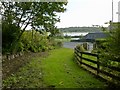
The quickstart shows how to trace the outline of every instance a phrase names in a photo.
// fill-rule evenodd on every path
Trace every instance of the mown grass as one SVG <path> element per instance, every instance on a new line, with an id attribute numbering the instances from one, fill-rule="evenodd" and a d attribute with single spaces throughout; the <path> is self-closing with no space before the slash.
<path id="1" fill-rule="evenodd" d="M 62 48 L 60 49 L 54 50 L 50 52 L 51 54 L 51 55 L 43 60 L 42 61 L 42 67 L 44 75 L 43 76 L 43 80 L 46 85 L 50 87 L 63 88 L 91 88 L 104 87 L 104 83 L 98 80 L 93 76 L 79 67 L 77 65 L 74 61 L 74 56 L 73 51 L 72 49 Z"/>
<path id="2" fill-rule="evenodd" d="M 9 77 L 5 80 L 3 82 L 3 87 L 12 88 L 44 88 L 48 87 L 61 88 L 96 88 L 101 87 L 99 88 L 104 88 L 105 83 L 102 82 L 97 79 L 92 75 L 86 71 L 85 71 L 76 64 L 74 60 L 74 53 L 72 49 L 62 48 L 58 49 L 52 50 L 49 52 L 49 56 L 42 58 L 38 56 L 39 57 L 32 58 L 32 60 L 25 66 L 21 68 L 20 68 L 19 72 L 16 73 Z"/>

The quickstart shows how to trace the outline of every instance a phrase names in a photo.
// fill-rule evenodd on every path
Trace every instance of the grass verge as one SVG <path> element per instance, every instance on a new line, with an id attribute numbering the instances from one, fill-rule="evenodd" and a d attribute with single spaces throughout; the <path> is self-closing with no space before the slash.
<path id="1" fill-rule="evenodd" d="M 17 70 L 16 73 L 13 73 L 4 79 L 2 84 L 3 88 L 39 88 L 43 87 L 42 76 L 41 63 L 41 59 L 46 57 L 47 55 L 48 57 L 48 53 L 46 52 L 42 52 L 44 53 L 36 53 L 36 56 L 34 52 L 34 56 L 30 58 L 28 58 L 29 60 L 29 62 L 27 63 L 22 67 Z M 28 57 L 30 57 L 29 55 Z M 26 59 L 25 57 L 24 59 Z"/>
<path id="2" fill-rule="evenodd" d="M 65 48 L 61 48 L 59 49 L 51 50 L 49 53 L 49 55 L 47 57 L 41 58 L 41 56 L 39 56 L 32 58 L 32 60 L 18 71 L 18 72 L 12 75 L 3 81 L 3 87 L 10 88 L 50 88 L 48 87 L 57 88 L 104 88 L 105 83 L 102 82 L 97 79 L 92 75 L 86 71 L 85 71 L 77 65 L 74 61 L 74 53 L 72 49 Z"/>
<path id="3" fill-rule="evenodd" d="M 47 87 L 64 88 L 99 88 L 97 87 L 101 88 L 104 87 L 104 83 L 100 81 L 95 78 L 94 77 L 94 76 L 85 71 L 78 66 L 77 65 L 74 61 L 74 56 L 73 51 L 72 49 L 62 48 L 60 49 L 54 50 L 50 52 L 50 56 L 46 58 L 43 60 L 42 61 L 43 78 L 44 83 L 48 86 Z"/>

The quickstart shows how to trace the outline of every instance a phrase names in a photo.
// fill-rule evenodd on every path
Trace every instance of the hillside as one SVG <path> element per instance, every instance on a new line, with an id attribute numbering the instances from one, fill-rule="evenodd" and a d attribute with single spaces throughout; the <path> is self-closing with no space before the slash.
<path id="1" fill-rule="evenodd" d="M 60 28 L 59 27 L 60 31 L 65 32 L 101 32 L 102 31 L 101 28 L 97 27 L 69 27 L 67 28 Z"/>

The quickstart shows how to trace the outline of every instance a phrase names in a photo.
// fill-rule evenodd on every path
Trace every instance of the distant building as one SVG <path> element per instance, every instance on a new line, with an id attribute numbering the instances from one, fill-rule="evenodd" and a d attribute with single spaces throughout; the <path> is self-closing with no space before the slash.
<path id="1" fill-rule="evenodd" d="M 98 39 L 105 38 L 109 35 L 107 34 L 102 32 L 99 32 L 95 33 L 88 33 L 85 37 L 84 35 L 84 39 L 89 39 L 94 40 Z"/>

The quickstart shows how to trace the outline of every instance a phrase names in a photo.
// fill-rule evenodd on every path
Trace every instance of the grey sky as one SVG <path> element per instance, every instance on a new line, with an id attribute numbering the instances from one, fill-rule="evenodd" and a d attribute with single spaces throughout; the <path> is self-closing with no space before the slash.
<path id="1" fill-rule="evenodd" d="M 65 27 L 80 26 L 85 26 L 100 25 L 107 26 L 103 23 L 108 22 L 112 19 L 112 0 L 68 0 L 68 5 L 66 6 L 67 10 L 65 13 L 63 13 L 59 14 L 61 19 L 61 22 L 56 24 L 58 27 Z M 113 0 L 114 4 L 114 17 L 113 21 L 116 22 L 118 21 L 118 15 L 115 13 L 118 12 L 118 1 L 120 1 L 120 0 Z"/>

